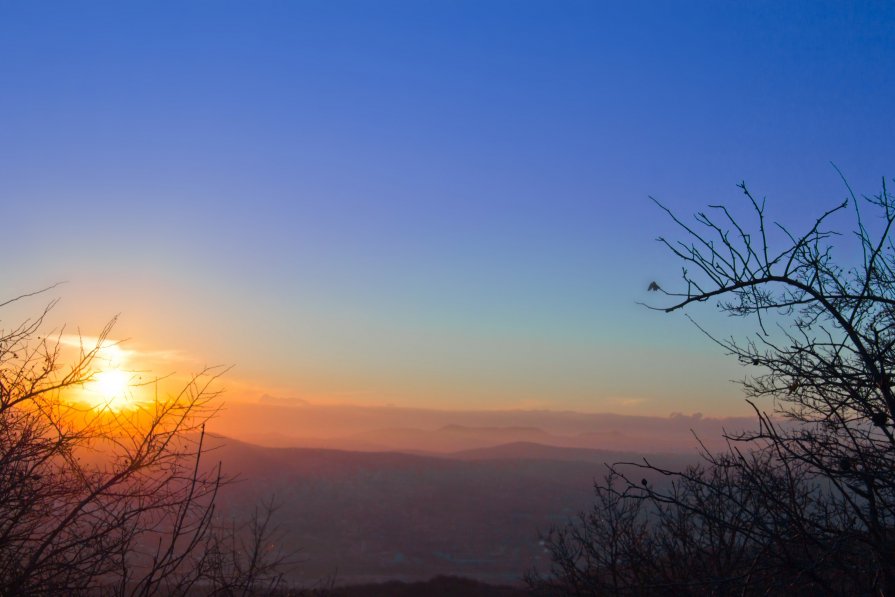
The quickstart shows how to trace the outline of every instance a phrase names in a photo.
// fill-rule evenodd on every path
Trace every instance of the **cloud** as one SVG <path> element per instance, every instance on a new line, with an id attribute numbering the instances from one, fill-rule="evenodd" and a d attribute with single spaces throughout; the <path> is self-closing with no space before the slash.
<path id="1" fill-rule="evenodd" d="M 107 338 L 101 339 L 96 336 L 68 334 L 63 334 L 58 337 L 58 343 L 68 346 L 75 347 L 83 347 L 88 350 L 97 346 L 106 347 L 119 345 L 122 341 Z"/>
<path id="2" fill-rule="evenodd" d="M 183 362 L 188 360 L 188 356 L 183 351 L 176 349 L 169 349 L 165 350 L 137 351 L 133 351 L 143 358 L 156 361 L 175 362 Z"/>
<path id="3" fill-rule="evenodd" d="M 605 398 L 605 402 L 610 405 L 617 407 L 628 408 L 634 407 L 649 403 L 650 399 L 642 397 L 613 396 Z"/>
<path id="4" fill-rule="evenodd" d="M 104 362 L 107 367 L 114 367 L 119 368 L 124 366 L 135 355 L 135 351 L 122 347 L 122 341 L 94 336 L 64 334 L 58 337 L 58 342 L 64 346 L 68 346 L 86 351 L 97 349 L 96 359 Z"/>
<path id="5" fill-rule="evenodd" d="M 88 351 L 98 348 L 97 359 L 104 362 L 107 367 L 122 367 L 135 365 L 141 368 L 161 363 L 182 363 L 188 360 L 187 355 L 178 349 L 140 350 L 124 345 L 124 340 L 84 335 L 64 334 L 58 337 L 58 341 L 61 345 Z"/>

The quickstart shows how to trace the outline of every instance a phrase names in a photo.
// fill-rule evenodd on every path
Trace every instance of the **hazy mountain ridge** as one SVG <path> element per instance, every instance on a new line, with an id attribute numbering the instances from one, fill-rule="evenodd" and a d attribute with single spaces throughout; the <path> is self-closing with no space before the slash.
<path id="1" fill-rule="evenodd" d="M 692 453 L 698 446 L 694 433 L 712 449 L 723 447 L 722 434 L 725 430 L 734 432 L 755 427 L 755 420 L 746 417 L 720 418 L 675 414 L 668 417 L 658 417 L 537 410 L 447 411 L 441 410 L 345 405 L 315 405 L 299 399 L 276 399 L 268 397 L 258 402 L 232 402 L 212 421 L 209 428 L 220 434 L 272 447 L 300 447 L 373 451 L 399 450 L 447 453 L 517 442 L 532 442 L 572 448 L 650 452 Z"/>
<path id="2" fill-rule="evenodd" d="M 593 480 L 605 474 L 604 463 L 638 458 L 635 454 L 570 449 L 524 443 L 510 444 L 468 452 L 430 456 L 391 452 L 360 452 L 304 448 L 270 448 L 212 436 L 210 459 L 223 461 L 225 473 L 239 475 L 239 481 L 225 488 L 220 501 L 225 511 L 245 515 L 263 498 L 274 494 L 279 505 L 275 520 L 282 528 L 281 546 L 300 550 L 303 563 L 291 573 L 296 581 L 310 581 L 335 572 L 339 583 L 373 582 L 393 579 L 422 581 L 438 574 L 450 574 L 506 584 L 517 581 L 524 570 L 543 555 L 537 534 L 574 516 L 577 511 L 590 509 Z M 650 457 L 670 466 L 680 466 L 687 459 L 672 454 Z"/>
<path id="3" fill-rule="evenodd" d="M 300 400 L 268 398 L 254 403 L 232 403 L 208 425 L 215 434 L 232 435 L 236 439 L 214 439 L 213 458 L 222 460 L 226 471 L 241 478 L 221 496 L 230 511 L 246 516 L 260 500 L 274 494 L 280 506 L 275 518 L 283 530 L 282 545 L 301 550 L 304 563 L 294 571 L 294 580 L 311 581 L 336 572 L 339 584 L 393 580 L 420 581 L 442 573 L 497 583 L 516 583 L 523 571 L 544 556 L 539 534 L 592 507 L 593 481 L 605 475 L 607 462 L 640 462 L 645 455 L 656 464 L 676 470 L 697 459 L 695 432 L 716 448 L 723 428 L 740 429 L 751 426 L 751 419 L 716 419 L 694 416 L 645 417 L 563 411 L 457 411 L 342 405 L 316 405 Z M 665 483 L 667 479 L 633 470 L 636 482 Z"/>
<path id="4" fill-rule="evenodd" d="M 599 464 L 621 462 L 639 461 L 644 455 L 640 453 L 582 448 L 571 448 L 540 444 L 532 442 L 514 442 L 485 448 L 464 450 L 444 455 L 450 458 L 461 460 L 554 460 L 576 462 L 591 462 Z M 660 457 L 675 460 L 681 460 L 680 455 L 666 454 L 659 454 Z"/>

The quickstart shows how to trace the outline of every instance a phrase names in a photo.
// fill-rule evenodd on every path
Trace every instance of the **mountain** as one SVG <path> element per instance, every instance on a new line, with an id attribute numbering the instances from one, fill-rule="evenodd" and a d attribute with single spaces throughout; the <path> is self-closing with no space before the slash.
<path id="1" fill-rule="evenodd" d="M 590 462 L 599 464 L 623 461 L 639 460 L 642 455 L 636 453 L 583 448 L 570 448 L 547 445 L 531 442 L 516 442 L 483 448 L 464 450 L 449 454 L 450 457 L 460 460 L 518 460 L 522 459 L 535 460 L 554 460 L 578 462 Z"/>
<path id="2" fill-rule="evenodd" d="M 446 453 L 513 442 L 535 442 L 547 444 L 553 442 L 562 443 L 565 439 L 535 427 L 471 427 L 453 424 L 432 430 L 410 428 L 390 429 L 376 429 L 352 435 L 345 439 L 356 445 L 364 443 L 385 446 L 391 450 Z"/>
<path id="3" fill-rule="evenodd" d="M 361 452 L 300 448 L 268 448 L 219 437 L 210 439 L 209 461 L 222 461 L 225 473 L 240 477 L 220 493 L 221 513 L 245 518 L 264 499 L 273 495 L 278 506 L 274 519 L 281 529 L 277 545 L 298 552 L 302 563 L 289 573 L 292 579 L 305 584 L 334 573 L 339 584 L 380 582 L 388 580 L 423 581 L 439 574 L 460 576 L 498 584 L 516 583 L 524 571 L 544 558 L 539 534 L 591 507 L 593 480 L 606 472 L 596 451 L 567 450 L 522 443 L 451 455 L 426 456 L 392 452 Z"/>
<path id="4" fill-rule="evenodd" d="M 655 417 L 563 411 L 534 410 L 449 411 L 445 410 L 346 405 L 318 405 L 303 400 L 264 397 L 258 402 L 229 402 L 208 426 L 217 433 L 271 447 L 297 447 L 343 449 L 359 451 L 425 451 L 446 453 L 516 442 L 533 442 L 561 447 L 655 453 L 660 452 L 692 453 L 698 446 L 694 433 L 711 449 L 723 447 L 722 433 L 726 430 L 734 432 L 755 427 L 751 418 L 712 418 L 699 415 L 674 414 L 668 417 Z"/>

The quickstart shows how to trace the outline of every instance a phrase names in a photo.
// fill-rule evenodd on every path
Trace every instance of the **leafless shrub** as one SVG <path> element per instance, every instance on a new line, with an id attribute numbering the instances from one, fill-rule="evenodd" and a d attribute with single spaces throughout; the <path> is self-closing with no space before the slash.
<path id="1" fill-rule="evenodd" d="M 282 556 L 265 548 L 271 531 L 271 508 L 261 508 L 245 529 L 231 528 L 224 533 L 215 524 L 215 500 L 225 481 L 220 464 L 206 462 L 204 422 L 213 414 L 212 400 L 217 396 L 216 381 L 222 370 L 211 367 L 192 377 L 177 393 L 156 397 L 132 409 L 89 408 L 70 398 L 70 393 L 97 378 L 99 353 L 107 343 L 113 320 L 92 345 L 82 344 L 73 361 L 65 364 L 60 334 L 50 338 L 39 335 L 50 305 L 39 316 L 0 333 L 0 595 L 116 594 L 131 595 L 206 593 L 250 595 L 279 588 L 282 578 L 274 571 Z M 2 303 L 1 307 L 31 295 L 24 295 Z"/>
<path id="2" fill-rule="evenodd" d="M 670 313 L 700 302 L 715 301 L 722 313 L 753 320 L 756 333 L 744 339 L 709 337 L 754 373 L 741 382 L 758 419 L 757 432 L 729 435 L 727 453 L 703 455 L 703 465 L 682 471 L 666 471 L 647 462 L 612 465 L 609 479 L 597 487 L 597 509 L 580 520 L 548 535 L 552 569 L 529 574 L 530 584 L 540 592 L 564 594 L 779 594 L 791 592 L 818 594 L 895 594 L 895 263 L 892 229 L 895 220 L 895 199 L 884 183 L 880 195 L 859 199 L 854 195 L 818 217 L 805 233 L 797 235 L 765 218 L 765 205 L 740 184 L 753 218 L 748 226 L 724 205 L 712 206 L 688 224 L 660 204 L 684 233 L 684 241 L 659 240 L 683 262 L 683 291 L 666 291 L 656 282 L 649 288 L 670 301 L 659 309 Z M 838 234 L 830 223 L 854 209 L 853 236 Z M 837 261 L 835 242 L 856 244 L 857 263 Z M 659 484 L 641 482 L 644 470 L 667 481 Z M 783 249 L 774 251 L 772 237 L 783 238 Z"/>

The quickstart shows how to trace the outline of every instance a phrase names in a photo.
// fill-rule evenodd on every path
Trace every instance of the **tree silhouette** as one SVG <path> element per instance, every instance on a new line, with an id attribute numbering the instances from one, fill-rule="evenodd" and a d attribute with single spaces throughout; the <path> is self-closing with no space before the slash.
<path id="1" fill-rule="evenodd" d="M 725 205 L 712 206 L 688 224 L 657 202 L 683 232 L 683 240 L 658 239 L 683 263 L 682 290 L 650 289 L 669 300 L 655 309 L 673 312 L 698 303 L 715 302 L 722 313 L 752 320 L 755 333 L 743 339 L 709 337 L 751 371 L 741 384 L 757 416 L 757 431 L 729 435 L 727 452 L 714 455 L 703 449 L 703 463 L 683 471 L 664 470 L 645 462 L 613 464 L 608 481 L 597 485 L 598 508 L 573 525 L 554 530 L 547 538 L 553 565 L 548 573 L 531 572 L 529 580 L 539 591 L 576 594 L 691 593 L 776 593 L 802 591 L 823 594 L 895 592 L 895 385 L 895 247 L 892 243 L 895 203 L 884 182 L 880 195 L 858 198 L 850 190 L 848 199 L 823 213 L 800 235 L 766 219 L 765 206 L 741 183 L 751 220 L 748 224 Z M 835 227 L 851 211 L 853 235 L 842 235 Z M 641 485 L 644 470 L 668 482 Z"/>
<path id="2" fill-rule="evenodd" d="M 61 336 L 39 335 L 52 302 L 35 318 L 0 332 L 0 595 L 111 594 L 115 595 L 184 594 L 200 590 L 209 594 L 245 594 L 276 589 L 282 577 L 275 568 L 282 561 L 278 553 L 262 550 L 270 531 L 269 509 L 262 509 L 244 531 L 222 525 L 215 515 L 215 500 L 225 480 L 219 463 L 206 464 L 205 423 L 213 411 L 211 403 L 220 369 L 205 369 L 172 395 L 159 396 L 133 409 L 88 408 L 69 397 L 72 391 L 96 379 L 98 359 L 114 323 L 108 324 L 94 344 L 82 346 L 72 362 L 64 363 Z M 0 303 L 0 308 L 32 296 L 34 292 Z"/>

